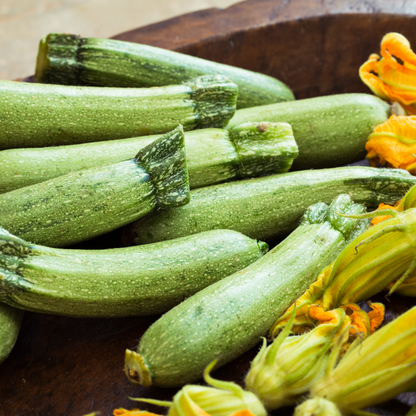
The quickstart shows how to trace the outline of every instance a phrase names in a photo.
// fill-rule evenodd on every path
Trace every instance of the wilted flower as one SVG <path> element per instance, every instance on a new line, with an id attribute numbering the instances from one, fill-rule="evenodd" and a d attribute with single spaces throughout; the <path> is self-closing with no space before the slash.
<path id="1" fill-rule="evenodd" d="M 362 65 L 359 70 L 359 74 L 361 79 L 376 95 L 385 100 L 399 102 L 409 114 L 416 114 L 416 87 L 416 56 L 411 49 L 410 44 L 406 38 L 398 33 L 388 33 L 383 38 L 381 44 L 381 57 L 376 54 L 371 54 L 367 62 Z"/>
<path id="2" fill-rule="evenodd" d="M 173 402 L 139 398 L 133 400 L 145 402 L 157 405 L 169 407 L 168 416 L 266 416 L 267 413 L 263 405 L 257 397 L 252 393 L 244 390 L 235 383 L 222 381 L 213 379 L 209 374 L 216 362 L 214 361 L 204 371 L 204 380 L 213 387 L 209 387 L 196 385 L 186 385 L 174 396 Z M 115 416 L 119 416 L 124 415 L 121 413 Z"/>

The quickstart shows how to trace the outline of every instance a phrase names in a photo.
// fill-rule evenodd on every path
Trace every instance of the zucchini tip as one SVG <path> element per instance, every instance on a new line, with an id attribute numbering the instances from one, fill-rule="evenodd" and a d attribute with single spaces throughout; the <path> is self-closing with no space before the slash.
<path id="1" fill-rule="evenodd" d="M 124 369 L 126 376 L 132 385 L 137 385 L 139 384 L 148 387 L 152 385 L 152 381 L 150 373 L 148 368 L 142 355 L 128 349 L 126 349 L 125 358 L 125 365 Z"/>

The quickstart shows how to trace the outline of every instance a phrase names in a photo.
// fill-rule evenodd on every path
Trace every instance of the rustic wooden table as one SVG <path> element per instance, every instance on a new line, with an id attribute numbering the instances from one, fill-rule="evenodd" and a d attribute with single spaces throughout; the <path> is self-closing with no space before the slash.
<path id="1" fill-rule="evenodd" d="M 224 10 L 210 9 L 190 14 L 121 34 L 114 38 L 158 46 L 272 75 L 287 83 L 299 98 L 346 92 L 369 92 L 358 78 L 357 70 L 371 52 L 378 52 L 380 40 L 385 33 L 395 31 L 402 33 L 416 46 L 416 0 L 394 2 L 381 0 L 353 1 L 298 0 L 293 2 L 282 0 L 249 0 Z M 0 388 L 0 415 L 79 416 L 95 410 L 106 416 L 119 407 L 133 408 L 138 406 L 127 396 L 169 399 L 176 391 L 171 389 L 132 387 L 123 374 L 124 349 L 136 347 L 142 334 L 158 317 L 113 319 L 81 319 L 26 313 L 19 339 L 9 358 L 1 365 Z M 257 351 L 253 350 L 214 373 L 216 377 L 241 383 L 250 361 Z M 372 411 L 390 416 L 403 415 L 416 400 L 413 394 L 405 394 Z M 377 299 L 383 301 L 388 305 L 387 321 L 415 304 L 414 300 L 392 296 L 388 302 L 382 295 Z M 83 246 L 99 248 L 119 244 L 117 232 Z M 284 409 L 274 414 L 292 415 L 292 409 Z M 157 411 L 164 410 L 149 406 L 149 410 Z"/>

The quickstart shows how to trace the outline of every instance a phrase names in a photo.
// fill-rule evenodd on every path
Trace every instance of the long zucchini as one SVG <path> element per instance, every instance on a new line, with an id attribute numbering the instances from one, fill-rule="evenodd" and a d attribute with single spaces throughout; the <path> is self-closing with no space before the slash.
<path id="1" fill-rule="evenodd" d="M 0 225 L 19 237 L 29 241 L 54 247 L 61 247 L 92 238 L 132 222 L 157 208 L 177 207 L 189 202 L 189 187 L 184 148 L 184 137 L 182 128 L 177 128 L 141 150 L 134 159 L 101 167 L 74 172 L 37 184 L 19 189 L 0 195 Z"/>
<path id="2" fill-rule="evenodd" d="M 0 363 L 4 361 L 7 358 L 14 346 L 18 336 L 23 316 L 23 311 L 19 309 L 14 308 L 4 303 L 0 303 Z M 0 269 L 0 280 L 3 276 L 2 272 Z"/>
<path id="3" fill-rule="evenodd" d="M 0 104 L 1 115 L 0 122 L 0 149 L 49 146 L 109 140 L 153 134 L 165 133 L 175 128 L 179 124 L 183 124 L 185 131 L 197 128 L 224 127 L 235 112 L 237 86 L 223 76 L 203 76 L 190 81 L 187 84 L 145 89 L 100 88 L 63 86 L 25 83 L 9 81 L 0 81 L 0 93 L 2 97 Z"/>
<path id="4" fill-rule="evenodd" d="M 390 106 L 372 94 L 344 94 L 312 98 L 283 103 L 279 103 L 242 110 L 238 110 L 227 126 L 232 127 L 248 121 L 257 121 L 284 122 L 291 124 L 299 150 L 299 155 L 293 164 L 293 170 L 316 168 L 325 168 L 341 166 L 361 160 L 366 156 L 365 146 L 368 137 L 376 126 L 385 122 L 390 117 Z"/>
<path id="5" fill-rule="evenodd" d="M 235 67 L 217 63 L 167 50 L 155 47 L 133 43 L 107 39 L 91 38 L 82 38 L 76 35 L 60 34 L 50 34 L 40 41 L 36 70 L 36 76 L 37 82 L 71 85 L 93 85 L 115 87 L 148 87 L 178 84 L 191 78 L 206 74 L 211 75 L 221 74 L 232 80 L 239 86 L 238 107 L 242 108 L 284 101 L 293 100 L 294 96 L 288 87 L 280 81 L 269 76 Z"/>
<path id="6" fill-rule="evenodd" d="M 0 228 L 0 299 L 9 305 L 37 312 L 74 316 L 107 317 L 159 314 L 165 312 L 203 288 L 227 276 L 244 268 L 258 259 L 267 252 L 267 244 L 253 240 L 233 231 L 225 230 L 216 230 L 166 242 L 136 247 L 102 250 L 89 250 L 55 249 L 29 243 L 10 234 Z"/>
<path id="7" fill-rule="evenodd" d="M 260 341 L 260 337 L 265 335 L 277 317 L 283 313 L 286 307 L 296 300 L 316 277 L 322 268 L 329 264 L 346 245 L 348 241 L 367 227 L 368 223 L 337 216 L 335 212 L 352 215 L 365 211 L 364 206 L 351 202 L 350 196 L 342 195 L 335 200 L 330 207 L 322 203 L 315 204 L 306 212 L 300 225 L 289 237 L 259 260 L 246 268 L 208 287 L 180 304 L 165 314 L 148 329 L 141 339 L 136 353 L 126 350 L 125 372 L 128 378 L 133 384 L 154 385 L 168 387 L 179 386 L 199 379 L 205 367 L 214 359 L 219 359 L 220 365 L 232 360 L 252 347 Z"/>
<path id="8" fill-rule="evenodd" d="M 314 170 L 288 173 L 212 186 L 191 191 L 191 202 L 187 205 L 174 210 L 168 210 L 152 214 L 125 228 L 125 238 L 133 243 L 140 244 L 166 240 L 204 231 L 221 228 L 235 230 L 253 238 L 267 241 L 284 236 L 296 228 L 299 220 L 308 206 L 317 202 L 330 203 L 338 194 L 347 193 L 357 202 L 376 207 L 381 202 L 394 203 L 401 198 L 412 185 L 416 183 L 416 179 L 405 170 L 380 169 L 364 167 L 345 167 L 336 169 Z"/>
<path id="9" fill-rule="evenodd" d="M 229 130 L 219 129 L 203 129 L 185 133 L 186 154 L 190 187 L 197 188 L 227 181 L 233 179 L 287 172 L 297 154 L 297 146 L 290 126 L 286 123 L 247 123 Z M 0 194 L 57 177 L 73 171 L 119 162 L 134 157 L 138 150 L 156 140 L 160 136 L 146 136 L 137 138 L 115 140 L 66 146 L 39 148 L 11 149 L 0 151 Z"/>

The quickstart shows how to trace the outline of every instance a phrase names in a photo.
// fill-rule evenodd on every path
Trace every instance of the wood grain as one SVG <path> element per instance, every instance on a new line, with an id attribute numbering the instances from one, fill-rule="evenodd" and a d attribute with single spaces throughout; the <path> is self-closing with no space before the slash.
<path id="1" fill-rule="evenodd" d="M 369 92 L 358 78 L 358 68 L 371 53 L 379 51 L 380 40 L 386 32 L 395 31 L 402 33 L 416 46 L 416 0 L 395 2 L 380 0 L 353 1 L 289 0 L 250 0 L 224 10 L 211 9 L 189 14 L 118 35 L 114 38 L 172 49 L 196 56 L 261 72 L 277 77 L 287 83 L 299 98 L 344 92 Z M 158 317 L 111 319 L 79 319 L 26 313 L 18 341 L 9 358 L 1 365 L 0 388 L 0 415 L 79 416 L 94 411 L 101 411 L 101 415 L 111 415 L 114 408 L 121 407 L 139 407 L 127 396 L 169 399 L 176 391 L 172 389 L 131 387 L 123 374 L 124 348 L 134 348 L 145 330 Z M 214 373 L 216 377 L 241 383 L 250 361 L 256 353 L 256 348 Z M 372 411 L 390 416 L 404 415 L 416 399 L 413 394 L 406 393 Z M 377 300 L 387 303 L 389 320 L 415 304 L 415 300 L 392 296 L 388 302 L 381 294 Z M 119 244 L 117 232 L 105 237 L 82 246 L 101 248 Z M 273 413 L 280 415 L 292 415 L 293 409 L 283 409 Z M 143 410 L 164 411 L 151 406 L 139 405 Z"/>

